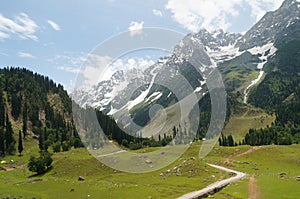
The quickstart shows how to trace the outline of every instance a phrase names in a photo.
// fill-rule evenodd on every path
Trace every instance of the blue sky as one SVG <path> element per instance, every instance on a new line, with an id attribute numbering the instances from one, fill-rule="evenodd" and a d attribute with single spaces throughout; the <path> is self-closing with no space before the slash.
<path id="1" fill-rule="evenodd" d="M 221 3 L 217 0 L 106 0 L 59 0 L 44 1 L 36 0 L 0 0 L 0 66 L 24 67 L 47 76 L 64 85 L 70 91 L 77 72 L 88 53 L 92 51 L 99 43 L 121 32 L 149 27 L 158 27 L 170 29 L 186 34 L 190 32 L 195 32 L 204 27 L 210 31 L 219 28 L 232 32 L 243 32 L 250 28 L 265 12 L 278 8 L 284 0 L 228 0 Z"/>

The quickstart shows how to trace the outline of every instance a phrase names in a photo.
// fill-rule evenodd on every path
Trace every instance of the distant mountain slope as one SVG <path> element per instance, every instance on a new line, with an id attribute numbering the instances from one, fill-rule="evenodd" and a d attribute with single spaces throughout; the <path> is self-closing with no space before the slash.
<path id="1" fill-rule="evenodd" d="M 150 122 L 149 111 L 154 104 L 158 104 L 165 108 L 173 105 L 179 102 L 174 93 L 168 89 L 153 83 L 157 80 L 170 77 L 178 73 L 183 75 L 197 94 L 199 94 L 199 108 L 208 99 L 201 99 L 203 95 L 208 95 L 206 86 L 207 74 L 211 67 L 217 67 L 222 74 L 229 100 L 227 117 L 238 107 L 249 103 L 268 110 L 284 100 L 294 93 L 298 81 L 296 76 L 282 76 L 287 73 L 294 74 L 299 72 L 298 42 L 300 33 L 300 2 L 296 0 L 286 0 L 278 10 L 269 12 L 244 35 L 224 32 L 220 30 L 211 33 L 205 30 L 201 30 L 197 33 L 186 35 L 176 46 L 170 56 L 159 59 L 155 64 L 146 69 L 141 70 L 137 68 L 132 71 L 120 71 L 114 74 L 111 80 L 101 82 L 90 90 L 76 90 L 72 95 L 74 100 L 82 106 L 88 105 L 101 110 L 108 114 L 113 115 L 117 118 L 120 126 L 128 126 L 128 120 L 121 121 L 122 115 L 129 113 L 131 118 L 138 124 L 144 126 Z M 200 64 L 195 69 L 190 60 L 191 56 Z M 281 86 L 271 86 L 273 78 Z M 279 70 L 280 76 L 272 73 Z M 168 71 L 163 74 L 161 78 L 160 71 Z M 131 90 L 136 90 L 132 95 Z M 181 85 L 177 85 L 178 91 Z M 283 91 L 277 92 L 278 88 Z"/>

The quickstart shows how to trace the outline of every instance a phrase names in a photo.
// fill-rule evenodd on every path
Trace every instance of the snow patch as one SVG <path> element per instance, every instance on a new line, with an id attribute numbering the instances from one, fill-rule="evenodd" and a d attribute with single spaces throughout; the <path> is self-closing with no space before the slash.
<path id="1" fill-rule="evenodd" d="M 154 92 L 153 94 L 146 99 L 146 103 L 147 102 L 151 103 L 159 99 L 163 94 L 160 92 Z"/>
<path id="2" fill-rule="evenodd" d="M 206 46 L 206 49 L 209 56 L 217 63 L 219 63 L 230 60 L 242 54 L 244 52 L 240 52 L 238 47 L 237 49 L 234 45 L 230 45 L 228 46 L 220 47 L 217 49 L 212 49 Z"/>
<path id="3" fill-rule="evenodd" d="M 197 87 L 194 92 L 196 93 L 201 91 L 202 89 L 202 87 Z"/>
<path id="4" fill-rule="evenodd" d="M 278 48 L 274 47 L 273 43 L 269 43 L 267 44 L 259 47 L 255 47 L 246 51 L 250 52 L 252 55 L 256 55 L 261 54 L 261 56 L 259 58 L 261 62 L 259 64 L 258 62 L 257 68 L 261 70 L 263 69 L 263 67 L 267 62 L 268 58 L 275 54 Z"/>
<path id="5" fill-rule="evenodd" d="M 251 83 L 244 91 L 244 101 L 245 105 L 247 103 L 248 91 L 248 90 L 259 82 L 263 76 L 264 72 L 264 71 L 261 70 L 258 76 L 254 81 L 253 79 Z"/>

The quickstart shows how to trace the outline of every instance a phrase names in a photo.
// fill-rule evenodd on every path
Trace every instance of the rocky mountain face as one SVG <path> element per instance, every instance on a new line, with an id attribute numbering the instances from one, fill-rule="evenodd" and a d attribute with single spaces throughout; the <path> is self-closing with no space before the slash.
<path id="1" fill-rule="evenodd" d="M 263 46 L 264 44 L 277 42 L 278 43 L 283 40 L 285 40 L 296 30 L 295 25 L 299 28 L 300 10 L 300 1 L 296 0 L 286 0 L 279 9 L 273 12 L 269 12 L 257 23 L 238 41 L 236 45 L 241 51 L 246 50 L 252 48 L 256 46 Z"/>
<path id="2" fill-rule="evenodd" d="M 201 30 L 197 33 L 187 35 L 176 45 L 173 52 L 170 56 L 159 59 L 155 64 L 145 69 L 136 68 L 126 71 L 118 71 L 112 76 L 110 80 L 100 82 L 89 91 L 78 90 L 73 92 L 72 96 L 75 101 L 82 106 L 88 105 L 99 109 L 108 114 L 125 113 L 129 113 L 136 118 L 147 118 L 139 121 L 141 125 L 149 122 L 149 114 L 150 109 L 153 104 L 159 104 L 165 108 L 181 100 L 173 90 L 179 90 L 184 91 L 189 89 L 179 84 L 173 85 L 172 89 L 168 88 L 168 81 L 173 82 L 180 73 L 188 82 L 194 93 L 204 96 L 207 92 L 206 83 L 207 77 L 214 68 L 218 67 L 223 76 L 226 88 L 230 88 L 230 92 L 239 92 L 243 97 L 243 102 L 247 104 L 247 97 L 250 89 L 258 83 L 263 78 L 264 68 L 271 61 L 275 59 L 277 51 L 286 43 L 300 36 L 300 0 L 286 0 L 279 9 L 273 12 L 269 12 L 244 35 L 232 33 L 227 33 L 221 30 L 210 32 L 206 30 Z M 256 76 L 255 80 L 252 76 Z"/>

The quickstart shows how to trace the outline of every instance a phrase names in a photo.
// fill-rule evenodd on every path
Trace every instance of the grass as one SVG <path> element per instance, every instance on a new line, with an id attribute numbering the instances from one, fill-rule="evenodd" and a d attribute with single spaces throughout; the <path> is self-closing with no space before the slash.
<path id="1" fill-rule="evenodd" d="M 240 171 L 245 172 L 255 177 L 260 193 L 260 198 L 297 198 L 299 195 L 299 183 L 295 178 L 299 175 L 300 161 L 300 145 L 284 146 L 265 146 L 258 150 L 250 154 L 236 158 L 234 156 L 253 148 L 249 146 L 227 147 L 215 147 L 208 156 L 201 160 L 198 157 L 200 147 L 200 143 L 195 143 L 177 160 L 167 167 L 154 172 L 138 174 L 120 172 L 110 168 L 98 161 L 84 149 L 73 149 L 67 152 L 58 153 L 53 155 L 53 168 L 45 175 L 30 177 L 34 174 L 27 170 L 26 163 L 28 162 L 30 155 L 38 155 L 38 145 L 36 141 L 29 138 L 24 141 L 24 147 L 23 156 L 8 156 L 1 160 L 14 160 L 13 164 L 0 165 L 8 168 L 15 165 L 17 169 L 5 172 L 0 172 L 0 198 L 8 197 L 15 198 L 78 198 L 175 198 L 192 191 L 198 190 L 218 180 L 229 177 L 229 174 L 223 172 L 212 168 L 206 165 L 206 163 L 212 163 L 222 165 Z M 225 129 L 232 133 L 240 132 L 240 138 L 245 133 L 242 129 L 257 126 L 267 125 L 266 120 L 262 122 L 253 118 L 267 118 L 264 112 L 247 107 L 248 110 L 246 114 L 236 114 L 227 125 Z M 226 187 L 214 196 L 217 198 L 248 198 L 248 189 L 249 177 Z M 141 154 L 157 150 L 157 148 L 148 148 L 134 151 Z M 85 180 L 81 182 L 77 180 L 79 176 L 83 176 Z M 278 175 L 281 173 L 286 173 L 283 179 Z M 180 168 L 180 176 L 177 176 L 177 168 Z M 258 121 L 258 123 L 249 123 L 250 120 Z M 13 125 L 15 129 L 21 128 Z M 240 126 L 236 128 L 235 125 Z"/>
<path id="2" fill-rule="evenodd" d="M 243 109 L 242 114 L 238 113 L 234 113 L 230 118 L 223 131 L 224 134 L 227 135 L 232 134 L 236 142 L 242 141 L 244 137 L 248 132 L 250 128 L 257 129 L 264 128 L 271 125 L 275 120 L 275 116 L 274 115 L 272 116 L 268 114 L 262 110 L 261 109 L 252 107 L 248 105 L 249 106 L 242 107 Z"/>
<path id="3" fill-rule="evenodd" d="M 119 172 L 107 167 L 93 157 L 84 149 L 72 149 L 71 151 L 54 154 L 53 157 L 54 161 L 52 170 L 41 176 L 30 177 L 33 173 L 29 172 L 26 167 L 21 169 L 17 169 L 12 171 L 0 172 L 0 197 L 33 198 L 31 197 L 42 198 L 115 198 L 175 198 L 188 192 L 200 189 L 210 184 L 219 179 L 227 178 L 228 174 L 218 170 L 211 168 L 203 161 L 193 157 L 197 157 L 200 145 L 195 143 L 185 154 L 171 165 L 166 168 L 154 172 L 138 174 Z M 13 158 L 15 159 L 20 158 L 17 163 L 20 164 L 31 155 L 26 152 L 23 157 L 12 156 L 8 156 L 7 159 Z M 82 182 L 78 181 L 78 176 L 82 176 L 86 179 Z M 177 170 L 175 167 L 180 168 L 180 176 L 177 176 Z"/>
<path id="4" fill-rule="evenodd" d="M 214 161 L 220 164 L 224 164 L 229 167 L 239 171 L 246 172 L 250 176 L 254 176 L 259 194 L 259 198 L 270 198 L 274 199 L 289 198 L 299 198 L 299 187 L 300 183 L 295 178 L 300 175 L 300 158 L 299 154 L 300 150 L 300 145 L 284 146 L 277 146 L 273 145 L 271 146 L 264 146 L 260 149 L 252 153 L 239 157 L 231 159 L 229 162 L 214 152 L 208 157 L 210 161 Z M 216 198 L 248 198 L 248 188 L 249 178 L 232 184 L 215 195 Z M 227 157 L 236 154 L 236 151 L 242 152 L 248 149 L 243 145 L 242 147 L 234 147 L 230 149 L 222 147 L 219 150 L 223 157 Z M 281 173 L 286 173 L 282 178 L 280 175 Z"/>

